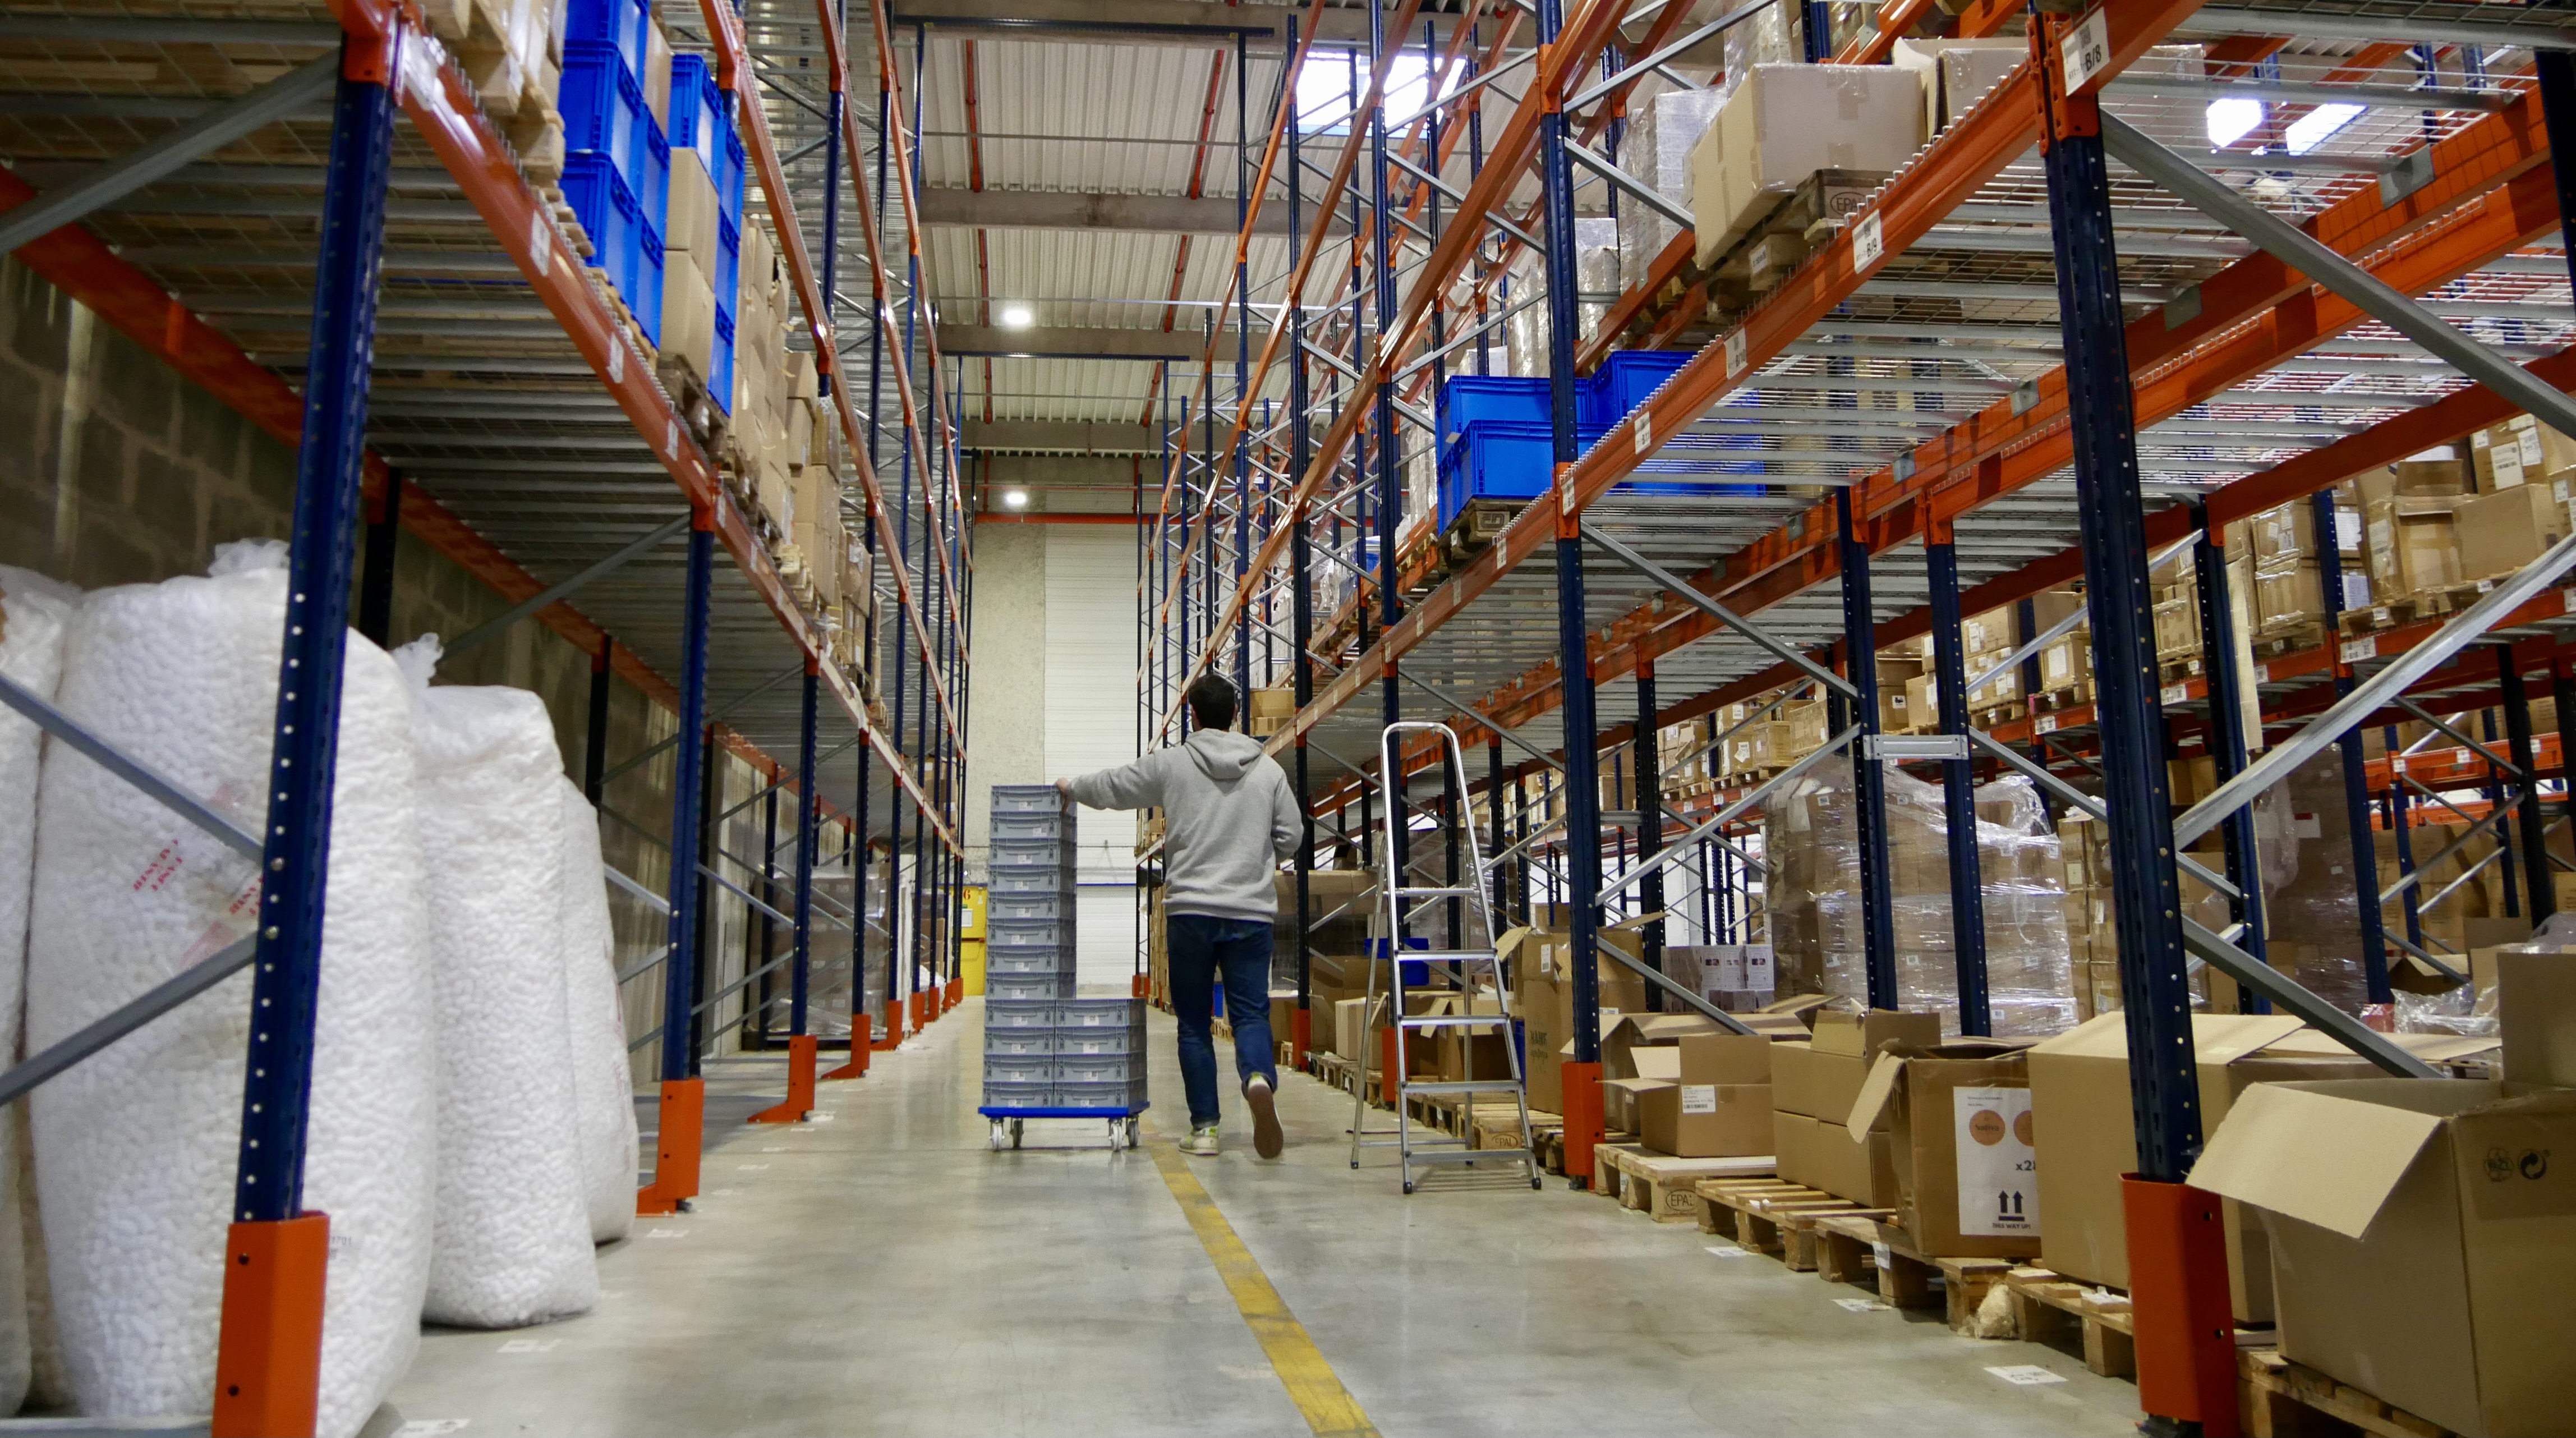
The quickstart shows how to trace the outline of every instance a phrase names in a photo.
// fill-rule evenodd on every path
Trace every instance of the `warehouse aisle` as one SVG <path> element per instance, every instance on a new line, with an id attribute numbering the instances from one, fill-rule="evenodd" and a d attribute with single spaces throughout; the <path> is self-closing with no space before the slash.
<path id="1" fill-rule="evenodd" d="M 1295 1435 L 1314 1431 L 1229 1287 L 1149 1150 L 1110 1155 L 1093 1124 L 1030 1125 L 1028 1143 L 1066 1145 L 994 1155 L 974 1106 L 980 1077 L 980 1004 L 971 1003 L 852 1084 L 826 1085 L 819 1121 L 791 1129 L 745 1127 L 740 1118 L 774 1099 L 777 1064 L 764 1060 L 711 1065 L 707 1191 L 695 1214 L 640 1222 L 635 1237 L 602 1253 L 603 1305 L 582 1319 L 511 1333 L 432 1332 L 395 1403 L 414 1433 L 590 1435 Z M 1658 1225 L 1554 1181 L 1401 1197 L 1390 1174 L 1350 1172 L 1343 1143 L 1349 1099 L 1291 1075 L 1280 1098 L 1292 1148 L 1278 1165 L 1254 1160 L 1239 1105 L 1229 1105 L 1226 1154 L 1188 1165 L 1241 1245 L 1235 1289 L 1266 1279 L 1292 1315 L 1270 1343 L 1299 1392 L 1330 1396 L 1334 1378 L 1388 1437 L 1568 1432 L 2127 1434 L 2137 1391 L 2038 1345 L 1971 1341 L 1760 1258 L 1720 1256 L 1688 1225 Z M 1150 1136 L 1167 1142 L 1184 1127 L 1168 1016 L 1155 1013 Z M 1988 1369 L 2037 1364 L 2066 1380 L 2019 1387 Z M 1300 1326 L 1330 1373 L 1296 1361 Z"/>

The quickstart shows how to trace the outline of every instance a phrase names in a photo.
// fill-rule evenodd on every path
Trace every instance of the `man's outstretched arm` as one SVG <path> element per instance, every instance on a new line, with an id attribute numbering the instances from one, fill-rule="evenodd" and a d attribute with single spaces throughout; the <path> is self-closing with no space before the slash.
<path id="1" fill-rule="evenodd" d="M 1160 806 L 1164 803 L 1160 776 L 1151 756 L 1145 756 L 1129 764 L 1057 781 L 1058 787 L 1085 807 L 1112 810 L 1139 810 Z"/>

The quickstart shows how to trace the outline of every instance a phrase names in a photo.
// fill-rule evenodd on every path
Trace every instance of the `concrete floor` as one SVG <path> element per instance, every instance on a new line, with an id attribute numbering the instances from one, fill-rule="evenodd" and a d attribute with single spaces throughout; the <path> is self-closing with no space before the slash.
<path id="1" fill-rule="evenodd" d="M 635 1238 L 602 1250 L 603 1304 L 586 1317 L 508 1334 L 433 1330 L 394 1403 L 408 1433 L 591 1435 L 1301 1435 L 1309 1431 L 1147 1152 L 1109 1153 L 1097 1124 L 1030 1123 L 1024 1150 L 992 1154 L 979 1116 L 980 1004 L 971 1002 L 852 1083 L 827 1085 L 814 1123 L 753 1129 L 739 1121 L 780 1092 L 776 1061 L 711 1065 L 705 1191 L 694 1214 L 639 1222 Z M 2076 1359 L 2040 1345 L 1959 1338 L 1933 1316 L 1868 1308 L 1862 1289 L 1830 1286 L 1680 1225 L 1659 1225 L 1553 1180 L 1400 1194 L 1386 1153 L 1356 1174 L 1347 1166 L 1348 1099 L 1303 1076 L 1286 1077 L 1280 1105 L 1292 1147 L 1278 1164 L 1255 1160 L 1239 1102 L 1228 1100 L 1226 1153 L 1191 1167 L 1376 1429 L 1383 1434 L 2128 1434 L 2137 1418 L 2134 1386 L 2089 1375 Z M 1185 1131 L 1170 1018 L 1154 1014 L 1150 1138 Z M 2065 1380 L 2021 1386 L 1988 1369 L 2033 1364 Z"/>

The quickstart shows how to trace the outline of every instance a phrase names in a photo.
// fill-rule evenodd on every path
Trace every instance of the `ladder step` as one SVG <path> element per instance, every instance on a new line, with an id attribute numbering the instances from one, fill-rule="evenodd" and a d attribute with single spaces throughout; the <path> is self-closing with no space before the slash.
<path id="1" fill-rule="evenodd" d="M 1512 1016 L 1495 1014 L 1443 1015 L 1409 1016 L 1399 1020 L 1399 1026 L 1408 1029 L 1421 1029 L 1488 1026 L 1506 1026 L 1512 1022 Z"/>
<path id="2" fill-rule="evenodd" d="M 1399 954 L 1404 960 L 1413 962 L 1426 961 L 1469 962 L 1494 963 L 1498 960 L 1492 950 L 1449 950 L 1405 949 Z"/>
<path id="3" fill-rule="evenodd" d="M 1497 1078 L 1488 1080 L 1405 1082 L 1399 1091 L 1406 1096 L 1421 1094 L 1517 1091 L 1523 1088 L 1521 1081 L 1508 1078 Z"/>
<path id="4" fill-rule="evenodd" d="M 1469 897 L 1481 895 L 1482 890 L 1472 887 L 1436 887 L 1432 888 L 1401 888 L 1395 891 L 1397 897 L 1405 899 L 1431 897 Z"/>
<path id="5" fill-rule="evenodd" d="M 1489 1160 L 1518 1163 L 1535 1162 L 1528 1149 L 1474 1149 L 1440 1150 L 1427 1152 L 1417 1149 L 1409 1157 L 1409 1165 L 1441 1164 L 1445 1165 L 1472 1164 Z"/>

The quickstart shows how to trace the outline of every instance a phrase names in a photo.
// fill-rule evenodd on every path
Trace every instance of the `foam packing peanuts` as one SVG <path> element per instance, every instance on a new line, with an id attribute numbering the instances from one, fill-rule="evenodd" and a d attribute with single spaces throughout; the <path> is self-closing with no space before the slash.
<path id="1" fill-rule="evenodd" d="M 0 1034 L 16 1035 L 23 1021 L 28 904 L 34 865 L 41 730 L 12 711 L 0 711 Z M 0 565 L 0 674 L 42 699 L 52 700 L 57 690 L 66 633 L 79 597 L 74 591 L 27 571 Z M 18 1166 L 17 1106 L 0 1112 L 0 1413 L 16 1412 L 28 1395 L 32 1361 Z"/>
<path id="2" fill-rule="evenodd" d="M 2576 1387 L 2567 1378 L 2567 1336 L 2576 1319 L 2576 1118 L 2576 982 L 2576 963 L 2563 954 L 2507 952 L 2499 975 L 2506 1036 L 2502 1080 L 2365 1079 L 2256 1085 L 2239 1099 L 2188 1178 L 2193 1185 L 2266 1213 L 2283 1355 L 2459 1434 L 2508 1438 L 2576 1432 Z"/>
<path id="3" fill-rule="evenodd" d="M 1888 66 L 1756 65 L 1734 89 L 1693 153 L 1690 184 L 1698 264 L 1709 267 L 1812 173 L 1827 169 L 1875 173 L 1900 169 L 1923 143 L 1921 72 Z"/>
<path id="4" fill-rule="evenodd" d="M 304 1207 L 330 1215 L 332 1238 L 321 1362 L 319 1433 L 353 1436 L 406 1369 L 416 1349 L 430 1240 L 436 1102 L 426 903 L 406 687 L 384 651 L 352 635 L 348 643 L 317 1012 Z M 227 1224 L 232 1214 L 249 1016 L 249 974 L 237 975 L 34 1092 L 33 1144 L 54 1316 L 75 1402 L 97 1418 L 206 1413 L 212 1392 Z M 57 704 L 99 736 L 256 831 L 271 748 L 287 580 L 282 544 L 222 545 L 208 576 L 97 591 L 71 621 Z M 46 1047 L 251 931 L 256 912 L 255 866 L 115 776 L 58 748 L 44 767 L 30 936 L 26 1044 Z"/>
<path id="5" fill-rule="evenodd" d="M 577 1133 L 591 1238 L 596 1243 L 627 1237 L 635 1214 L 638 1137 L 624 1019 L 615 981 L 614 939 L 597 813 L 575 783 L 558 775 L 556 784 L 563 812 L 565 862 L 562 890 L 562 945 Z"/>
<path id="6" fill-rule="evenodd" d="M 433 637 L 405 646 L 399 656 L 411 678 L 424 847 L 429 864 L 438 1036 L 438 1149 L 434 1243 L 424 1318 L 461 1327 L 507 1328 L 583 1311 L 595 1304 L 598 1285 L 576 1133 L 562 938 L 565 849 L 558 754 L 549 715 L 536 695 L 511 688 L 430 685 L 438 650 Z"/>

